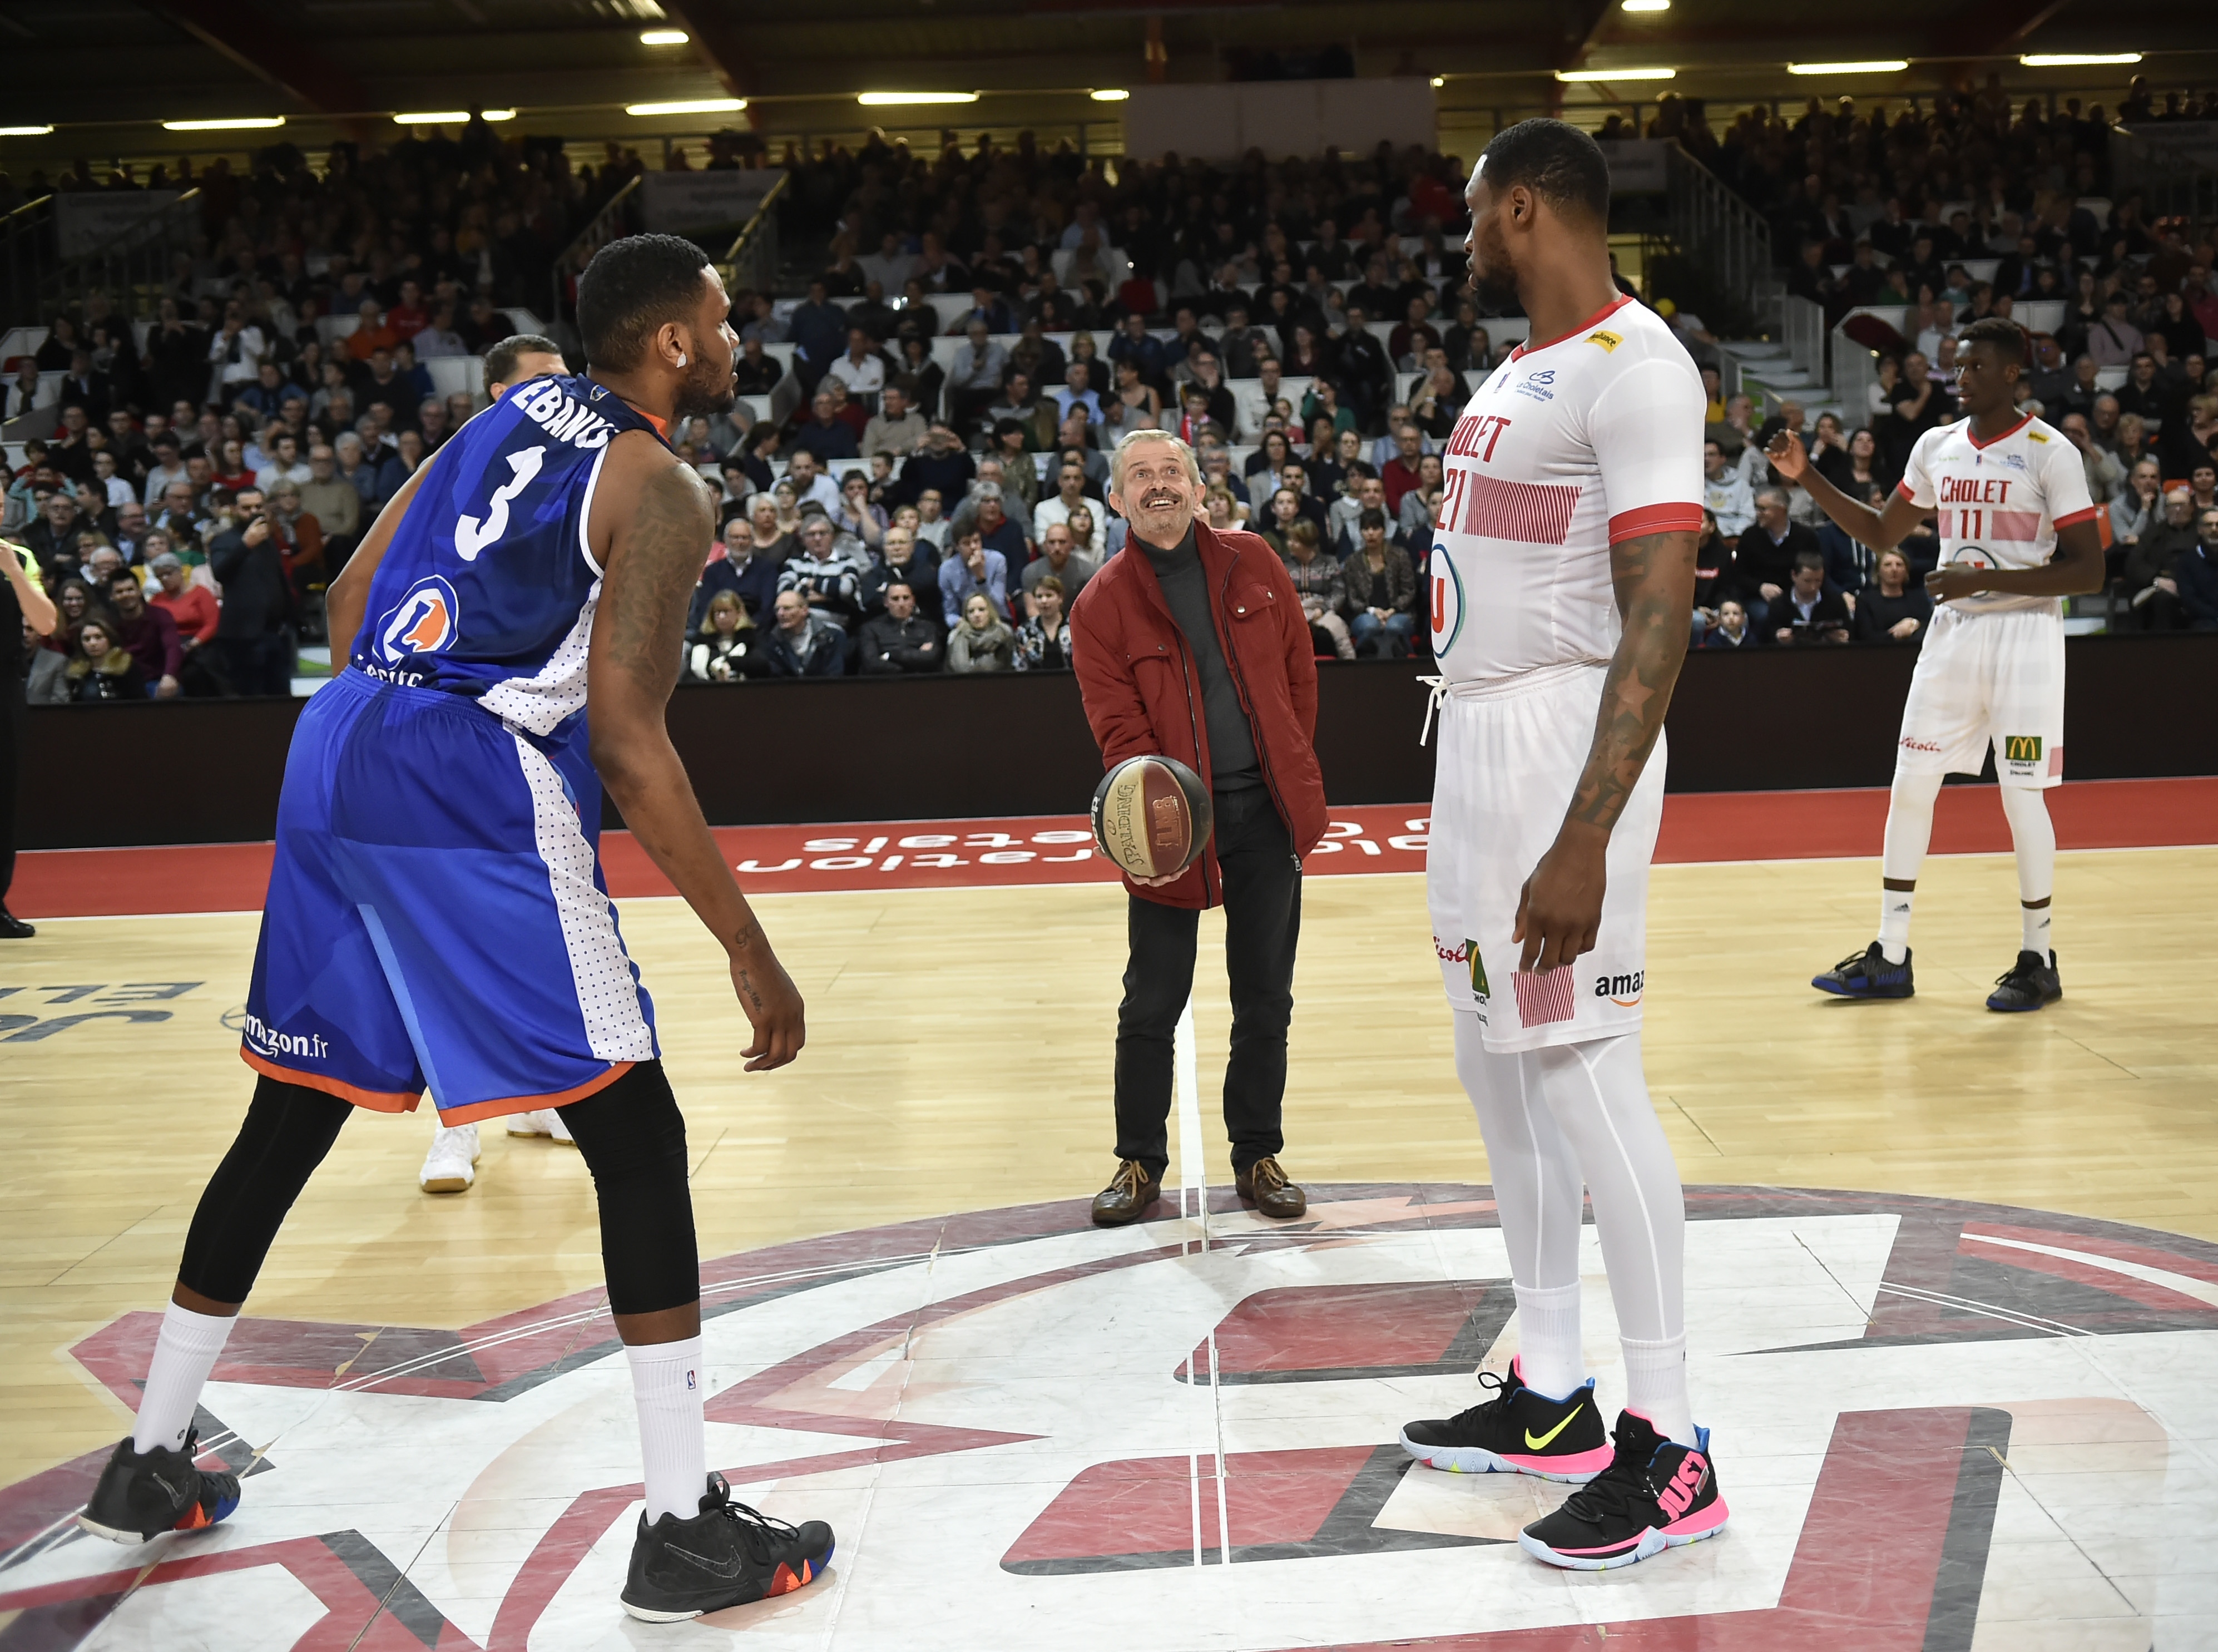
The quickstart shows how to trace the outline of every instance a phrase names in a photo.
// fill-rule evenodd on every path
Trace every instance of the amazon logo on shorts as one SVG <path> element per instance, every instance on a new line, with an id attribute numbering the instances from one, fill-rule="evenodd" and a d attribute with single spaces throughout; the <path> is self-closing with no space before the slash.
<path id="1" fill-rule="evenodd" d="M 397 663 L 410 656 L 441 652 L 453 642 L 458 627 L 459 605 L 452 587 L 443 577 L 431 576 L 416 582 L 379 622 L 378 651 L 387 661 Z"/>
<path id="2" fill-rule="evenodd" d="M 1639 1003 L 1645 988 L 1645 970 L 1632 972 L 1602 976 L 1597 978 L 1593 996 L 1607 998 L 1621 1007 L 1629 1007 Z"/>

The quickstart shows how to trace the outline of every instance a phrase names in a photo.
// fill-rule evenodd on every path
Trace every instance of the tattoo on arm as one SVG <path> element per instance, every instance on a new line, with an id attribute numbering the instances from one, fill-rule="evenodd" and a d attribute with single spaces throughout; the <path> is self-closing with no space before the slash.
<path id="1" fill-rule="evenodd" d="M 1693 591 L 1695 535 L 1670 531 L 1628 540 L 1611 549 L 1613 578 L 1624 630 L 1606 675 L 1591 752 L 1568 810 L 1566 819 L 1610 830 L 1622 812 L 1662 730 L 1673 687 L 1688 642 Z"/>
<path id="2" fill-rule="evenodd" d="M 685 617 L 714 531 L 708 501 L 698 480 L 674 464 L 657 473 L 643 484 L 636 512 L 623 543 L 623 562 L 613 572 L 617 587 L 608 639 L 609 658 L 657 704 L 666 700 L 676 682 L 680 663 Z"/>

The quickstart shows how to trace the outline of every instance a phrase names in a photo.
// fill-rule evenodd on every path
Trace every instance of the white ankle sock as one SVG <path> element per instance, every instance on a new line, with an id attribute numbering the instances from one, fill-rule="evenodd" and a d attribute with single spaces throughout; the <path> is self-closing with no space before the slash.
<path id="1" fill-rule="evenodd" d="M 1586 1381 L 1580 1330 L 1580 1286 L 1574 1284 L 1541 1289 L 1514 1285 L 1519 1315 L 1518 1364 L 1522 1381 L 1537 1393 L 1550 1398 L 1566 1398 Z"/>
<path id="2" fill-rule="evenodd" d="M 651 1525 L 666 1512 L 685 1520 L 697 1516 L 707 1486 L 704 1425 L 705 1376 L 702 1369 L 703 1340 L 698 1336 L 669 1343 L 625 1346 L 634 1382 L 642 1449 L 647 1519 Z"/>
<path id="3" fill-rule="evenodd" d="M 1900 964 L 1908 956 L 1908 944 L 1915 891 L 1882 890 L 1881 917 L 1878 935 L 1883 955 L 1889 964 Z"/>
<path id="4" fill-rule="evenodd" d="M 193 1422 L 200 1394 L 235 1322 L 235 1316 L 211 1316 L 189 1310 L 172 1302 L 166 1307 L 133 1429 L 133 1450 L 142 1454 L 156 1448 L 181 1450 Z"/>
<path id="5" fill-rule="evenodd" d="M 2034 952 L 2046 963 L 2052 947 L 2051 917 L 2053 907 L 2046 904 L 2038 908 L 2022 905 L 2023 947 L 2024 950 Z"/>
<path id="6" fill-rule="evenodd" d="M 1689 1447 L 1697 1444 L 1687 1382 L 1685 1362 L 1685 1338 L 1683 1334 L 1668 1340 L 1647 1341 L 1620 1338 L 1627 1379 L 1626 1408 L 1645 1414 L 1660 1434 Z"/>

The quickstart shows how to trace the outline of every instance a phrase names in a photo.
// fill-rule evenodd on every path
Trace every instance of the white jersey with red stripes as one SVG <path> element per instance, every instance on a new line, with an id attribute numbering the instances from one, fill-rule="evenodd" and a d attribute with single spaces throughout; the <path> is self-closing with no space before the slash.
<path id="1" fill-rule="evenodd" d="M 1701 528 L 1705 393 L 1695 365 L 1661 317 L 1626 296 L 1558 338 L 1515 350 L 1473 395 L 1443 452 L 1444 491 L 1429 562 L 1432 645 L 1442 674 L 1449 682 L 1490 681 L 1541 668 L 1609 660 L 1621 634 L 1609 568 L 1611 546 L 1629 537 Z"/>
<path id="2" fill-rule="evenodd" d="M 1942 562 L 2009 569 L 2039 568 L 2053 558 L 2058 528 L 2096 518 L 2079 452 L 2060 431 L 2029 413 L 1992 441 L 1980 442 L 1967 419 L 1926 432 L 1913 447 L 1899 490 L 1914 504 L 1936 512 Z M 1952 599 L 1950 606 L 1963 612 L 2029 611 L 2060 614 L 2060 602 L 2053 597 L 1982 593 Z"/>

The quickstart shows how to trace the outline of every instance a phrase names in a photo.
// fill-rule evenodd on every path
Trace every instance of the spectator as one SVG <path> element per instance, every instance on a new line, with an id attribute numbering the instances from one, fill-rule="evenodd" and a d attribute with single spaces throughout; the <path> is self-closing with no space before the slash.
<path id="1" fill-rule="evenodd" d="M 906 577 L 895 574 L 883 587 L 882 610 L 864 624 L 858 650 L 863 674 L 921 674 L 937 673 L 942 668 L 945 653 L 940 629 L 919 612 L 915 589 Z"/>
<path id="2" fill-rule="evenodd" d="M 1401 424 L 1393 433 L 1397 454 L 1380 469 L 1385 512 L 1391 517 L 1398 517 L 1403 497 L 1422 486 L 1422 461 L 1424 456 L 1424 434 L 1413 421 Z"/>
<path id="3" fill-rule="evenodd" d="M 108 603 L 115 622 L 115 639 L 138 665 L 141 680 L 154 699 L 173 699 L 180 694 L 183 653 L 177 622 L 165 609 L 148 605 L 136 574 L 121 568 L 107 576 Z"/>
<path id="4" fill-rule="evenodd" d="M 1858 641 L 1921 645 L 1933 613 L 1933 602 L 1922 586 L 1913 583 L 1908 560 L 1899 550 L 1891 549 L 1879 555 L 1874 581 L 1858 593 L 1854 618 L 1854 633 Z"/>
<path id="5" fill-rule="evenodd" d="M 1064 590 L 1061 579 L 1049 574 L 1027 588 L 1032 614 L 1016 630 L 1014 643 L 1014 666 L 1018 671 L 1057 671 L 1069 669 L 1069 637 L 1063 612 Z"/>
<path id="6" fill-rule="evenodd" d="M 1737 542 L 1756 519 L 1752 491 L 1744 473 L 1726 460 L 1720 443 L 1712 438 L 1704 443 L 1705 475 L 1703 506 L 1716 521 L 1718 531 L 1730 545 Z"/>
<path id="7" fill-rule="evenodd" d="M 27 614 L 21 624 L 23 669 L 22 684 L 24 703 L 31 705 L 68 704 L 71 685 L 67 671 L 70 657 L 45 645 L 46 639 L 34 630 Z M 9 926 L 20 922 L 10 915 L 0 918 L 0 938 L 23 938 L 22 934 Z"/>
<path id="8" fill-rule="evenodd" d="M 800 550 L 778 569 L 778 587 L 780 594 L 797 591 L 815 617 L 844 628 L 853 624 L 860 616 L 860 581 L 870 567 L 870 559 L 858 541 L 839 535 L 830 518 L 811 512 L 802 517 L 799 534 Z"/>
<path id="9" fill-rule="evenodd" d="M 1407 552 L 1386 538 L 1386 517 L 1381 510 L 1366 509 L 1358 519 L 1360 544 L 1345 565 L 1350 619 L 1349 630 L 1357 651 L 1399 658 L 1407 653 L 1415 626 L 1416 574 Z"/>
<path id="10" fill-rule="evenodd" d="M 2143 333 L 2129 320 L 2130 300 L 2123 290 L 2113 292 L 2107 300 L 2102 317 L 2087 329 L 2085 352 L 2094 359 L 2097 368 L 2128 365 L 2144 347 Z"/>
<path id="11" fill-rule="evenodd" d="M 765 651 L 759 646 L 753 624 L 738 592 L 722 589 L 711 597 L 687 655 L 687 680 L 698 682 L 730 683 L 769 674 L 770 665 Z"/>
<path id="12" fill-rule="evenodd" d="M 849 326 L 846 335 L 846 351 L 830 363 L 827 373 L 845 384 L 851 395 L 857 397 L 876 395 L 883 388 L 887 379 L 887 363 L 867 332 L 860 326 Z"/>
<path id="13" fill-rule="evenodd" d="M 2205 513 L 2196 544 L 2178 553 L 2168 574 L 2173 599 L 2187 627 L 2196 631 L 2218 630 L 2218 562 L 2214 562 L 2214 551 L 2218 551 L 2218 514 Z"/>
<path id="14" fill-rule="evenodd" d="M 858 540 L 867 552 L 877 553 L 890 517 L 884 507 L 870 501 L 870 479 L 860 471 L 849 471 L 840 481 L 840 504 L 831 518 L 839 533 Z"/>
<path id="15" fill-rule="evenodd" d="M 2075 412 L 2066 416 L 2058 427 L 2080 454 L 2091 499 L 2098 505 L 2106 504 L 2123 489 L 2124 474 L 2115 456 L 2093 439 L 2087 417 Z"/>
<path id="16" fill-rule="evenodd" d="M 2119 550 L 2133 545 L 2164 519 L 2160 466 L 2155 458 L 2143 458 L 2134 466 L 2128 478 L 2128 485 L 2110 505 L 2112 547 Z"/>
<path id="17" fill-rule="evenodd" d="M 1052 577 L 1062 586 L 1066 606 L 1075 600 L 1085 584 L 1099 568 L 1100 558 L 1080 551 L 1069 520 L 1050 522 L 1042 531 L 1039 545 L 1041 555 L 1022 568 L 1019 580 L 1023 594 L 1032 595 L 1041 580 Z M 1091 515 L 1083 506 L 1079 508 L 1081 519 Z"/>
<path id="18" fill-rule="evenodd" d="M 1002 488 L 994 481 L 982 479 L 973 487 L 970 499 L 957 513 L 954 527 L 959 539 L 968 525 L 974 525 L 988 552 L 1000 555 L 1005 565 L 1021 568 L 1031 556 L 1032 544 L 1021 525 L 1006 512 Z M 1001 599 L 996 597 L 996 606 L 1002 606 Z"/>
<path id="19" fill-rule="evenodd" d="M 1780 598 L 1771 599 L 1764 624 L 1776 643 L 1784 644 L 1843 643 L 1849 640 L 1851 618 L 1843 596 L 1825 588 L 1824 556 L 1813 547 L 1794 551 L 1787 587 Z"/>
<path id="20" fill-rule="evenodd" d="M 1728 596 L 1719 604 L 1716 613 L 1716 622 L 1705 630 L 1701 644 L 1703 649 L 1726 649 L 1756 647 L 1761 640 L 1759 634 L 1750 624 L 1744 606 L 1738 600 Z"/>
<path id="21" fill-rule="evenodd" d="M 900 379 L 889 381 L 880 393 L 880 408 L 865 426 L 859 445 L 861 452 L 868 456 L 883 453 L 902 459 L 917 451 L 929 435 L 928 421 L 910 406 L 909 397 L 914 383 Z"/>
<path id="22" fill-rule="evenodd" d="M 2156 595 L 2165 591 L 2162 584 L 2180 553 L 2198 543 L 2193 495 L 2186 488 L 2173 488 L 2164 495 L 2162 519 L 2126 550 L 2120 569 L 2123 591 L 2144 627 L 2154 618 L 2150 606 Z M 68 619 L 67 604 L 64 603 L 64 619 Z"/>
<path id="23" fill-rule="evenodd" d="M 814 614 L 800 591 L 790 589 L 779 592 L 775 605 L 776 625 L 763 646 L 771 676 L 808 677 L 846 675 L 846 640 L 839 624 Z"/>
<path id="24" fill-rule="evenodd" d="M 282 696 L 291 693 L 291 639 L 287 628 L 294 609 L 279 537 L 273 531 L 271 514 L 262 492 L 251 487 L 237 494 L 232 521 L 208 543 L 208 563 L 223 595 L 215 645 L 223 656 L 228 680 L 240 694 Z"/>
<path id="25" fill-rule="evenodd" d="M 74 649 L 65 667 L 68 700 L 77 703 L 94 703 L 144 699 L 146 692 L 146 680 L 132 655 L 123 648 L 115 635 L 112 618 L 96 612 L 86 618 L 78 629 Z"/>
<path id="26" fill-rule="evenodd" d="M 956 554 L 942 561 L 938 572 L 944 620 L 950 630 L 963 623 L 964 604 L 971 595 L 984 594 L 995 612 L 1007 612 L 1007 560 L 1001 551 L 985 547 L 978 524 L 975 522 L 956 531 Z"/>
<path id="27" fill-rule="evenodd" d="M 1786 494 L 1781 488 L 1766 487 L 1755 493 L 1756 524 L 1741 536 L 1735 547 L 1735 567 L 1744 587 L 1752 587 L 1756 600 L 1747 605 L 1760 624 L 1769 618 L 1766 606 L 1779 602 L 1791 583 L 1799 559 L 1806 555 L 1816 557 L 1821 577 L 1825 563 L 1822 550 L 1810 528 L 1790 520 Z"/>
<path id="28" fill-rule="evenodd" d="M 1005 349 L 990 338 L 986 321 L 975 318 L 967 325 L 965 345 L 957 351 L 946 377 L 946 392 L 950 404 L 950 416 L 957 425 L 963 425 L 1004 388 L 1003 382 L 1009 364 Z"/>
<path id="29" fill-rule="evenodd" d="M 1351 660 L 1356 656 L 1354 641 L 1348 622 L 1348 598 L 1345 568 L 1338 559 L 1321 553 L 1319 533 L 1314 522 L 1297 517 L 1285 531 L 1286 547 L 1281 555 L 1305 619 L 1314 632 L 1322 632 L 1338 659 Z"/>
<path id="30" fill-rule="evenodd" d="M 838 414 L 838 404 L 832 392 L 820 388 L 811 399 L 811 419 L 799 427 L 792 437 L 796 461 L 804 453 L 824 465 L 833 460 L 858 458 L 860 451 L 855 430 Z"/>
<path id="31" fill-rule="evenodd" d="M 734 516 L 724 524 L 721 547 L 713 549 L 694 593 L 688 617 L 688 630 L 698 630 L 705 623 L 708 603 L 719 593 L 737 594 L 752 622 L 768 624 L 778 588 L 778 568 L 758 552 L 753 525 L 744 518 Z"/>
<path id="32" fill-rule="evenodd" d="M 952 630 L 948 646 L 948 668 L 951 672 L 967 674 L 1013 670 L 1014 637 L 994 602 L 982 592 L 972 592 L 963 601 L 960 623 Z"/>
<path id="33" fill-rule="evenodd" d="M 281 431 L 271 440 L 267 449 L 268 461 L 258 468 L 252 480 L 266 493 L 282 481 L 294 482 L 296 486 L 313 480 L 313 473 L 309 464 L 300 457 L 297 438 L 288 431 Z"/>
<path id="34" fill-rule="evenodd" d="M 181 681 L 189 689 L 196 665 L 203 674 L 207 669 L 204 655 L 212 658 L 217 651 L 208 647 L 214 640 L 220 619 L 217 599 L 207 587 L 192 582 L 182 561 L 174 554 L 164 550 L 151 558 L 148 566 L 158 586 L 148 601 L 170 616 L 177 632 L 184 669 L 179 673 Z"/>
<path id="35" fill-rule="evenodd" d="M 1038 503 L 1032 510 L 1032 523 L 1044 544 L 1046 530 L 1058 525 L 1067 526 L 1073 511 L 1089 510 L 1085 500 L 1086 475 L 1081 464 L 1065 461 L 1056 471 L 1057 488 L 1055 495 Z M 1104 552 L 1100 532 L 1096 528 L 1090 543 L 1081 548 L 1089 556 L 1099 558 Z"/>

